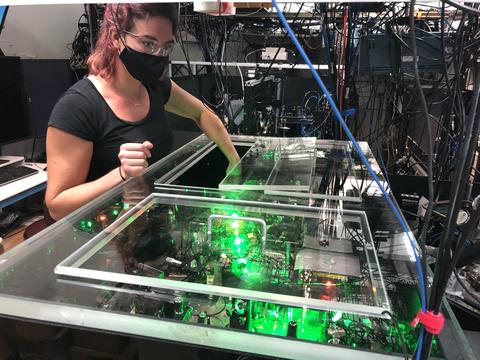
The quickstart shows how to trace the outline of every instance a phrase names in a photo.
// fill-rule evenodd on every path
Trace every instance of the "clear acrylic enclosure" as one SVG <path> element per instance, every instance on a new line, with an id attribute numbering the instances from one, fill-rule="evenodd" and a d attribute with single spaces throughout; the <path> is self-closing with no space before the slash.
<path id="1" fill-rule="evenodd" d="M 314 138 L 259 138 L 242 158 L 239 164 L 223 179 L 218 186 L 220 190 L 260 190 L 266 194 L 290 196 L 293 190 L 298 197 L 306 197 L 315 199 L 346 200 L 360 203 L 360 192 L 363 181 L 356 175 L 354 163 L 351 156 L 352 148 L 348 142 L 328 141 L 317 142 Z"/>
<path id="2" fill-rule="evenodd" d="M 361 211 L 328 209 L 280 204 L 154 193 L 135 206 L 57 266 L 55 270 L 56 274 L 163 289 L 170 293 L 176 291 L 233 297 L 315 309 L 344 311 L 366 315 L 383 317 L 382 312 L 390 307 L 365 214 Z"/>

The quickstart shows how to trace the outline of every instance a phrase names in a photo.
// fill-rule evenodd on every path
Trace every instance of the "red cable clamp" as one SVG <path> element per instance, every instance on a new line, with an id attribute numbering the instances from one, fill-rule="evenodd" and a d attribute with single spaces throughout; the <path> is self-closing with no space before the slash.
<path id="1" fill-rule="evenodd" d="M 423 324 L 427 332 L 434 335 L 439 334 L 442 330 L 445 322 L 445 318 L 443 314 L 439 313 L 440 314 L 435 314 L 431 311 L 424 312 L 420 309 L 417 314 L 416 317 L 412 320 L 411 325 L 412 327 L 416 327 L 419 322 Z"/>

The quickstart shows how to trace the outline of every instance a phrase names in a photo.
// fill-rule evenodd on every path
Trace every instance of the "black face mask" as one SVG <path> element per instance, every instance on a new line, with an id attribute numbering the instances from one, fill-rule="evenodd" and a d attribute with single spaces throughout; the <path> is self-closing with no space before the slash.
<path id="1" fill-rule="evenodd" d="M 167 57 L 152 55 L 140 52 L 125 46 L 119 56 L 130 75 L 147 86 L 153 87 L 164 72 L 169 63 L 169 58 Z"/>

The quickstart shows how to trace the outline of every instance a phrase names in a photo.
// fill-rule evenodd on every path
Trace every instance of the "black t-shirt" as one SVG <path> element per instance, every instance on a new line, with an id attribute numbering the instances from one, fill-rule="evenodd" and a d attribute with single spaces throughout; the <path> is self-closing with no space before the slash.
<path id="1" fill-rule="evenodd" d="M 146 117 L 140 121 L 132 122 L 125 121 L 117 117 L 89 79 L 85 78 L 75 84 L 63 94 L 54 107 L 49 120 L 49 126 L 55 127 L 93 143 L 93 152 L 87 181 L 92 181 L 104 175 L 120 164 L 118 156 L 120 146 L 125 143 L 142 143 L 147 140 L 154 145 L 151 151 L 152 157 L 147 161 L 151 164 L 165 156 L 170 152 L 172 145 L 172 131 L 166 120 L 164 105 L 169 99 L 171 88 L 171 82 L 169 78 L 160 79 L 154 88 L 147 87 L 150 100 L 150 108 Z"/>

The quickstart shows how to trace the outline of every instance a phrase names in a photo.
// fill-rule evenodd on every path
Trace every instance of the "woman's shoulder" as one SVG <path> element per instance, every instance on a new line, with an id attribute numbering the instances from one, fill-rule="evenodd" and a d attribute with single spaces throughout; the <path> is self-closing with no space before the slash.
<path id="1" fill-rule="evenodd" d="M 68 89 L 65 92 L 62 96 L 72 95 L 81 97 L 95 99 L 96 95 L 95 89 L 92 83 L 89 79 L 85 77 L 79 80 L 75 83 Z"/>
<path id="2" fill-rule="evenodd" d="M 101 100 L 92 83 L 87 78 L 83 78 L 78 81 L 74 84 L 68 89 L 59 97 L 55 106 L 53 110 L 63 109 L 67 109 L 71 111 L 79 110 L 83 112 L 89 112 L 98 106 Z"/>
<path id="3" fill-rule="evenodd" d="M 51 112 L 49 120 L 49 125 L 63 130 L 87 140 L 93 140 L 97 133 L 97 125 L 95 119 L 96 110 L 98 102 L 98 97 L 88 79 L 85 78 L 80 80 L 69 88 L 58 100 Z"/>

